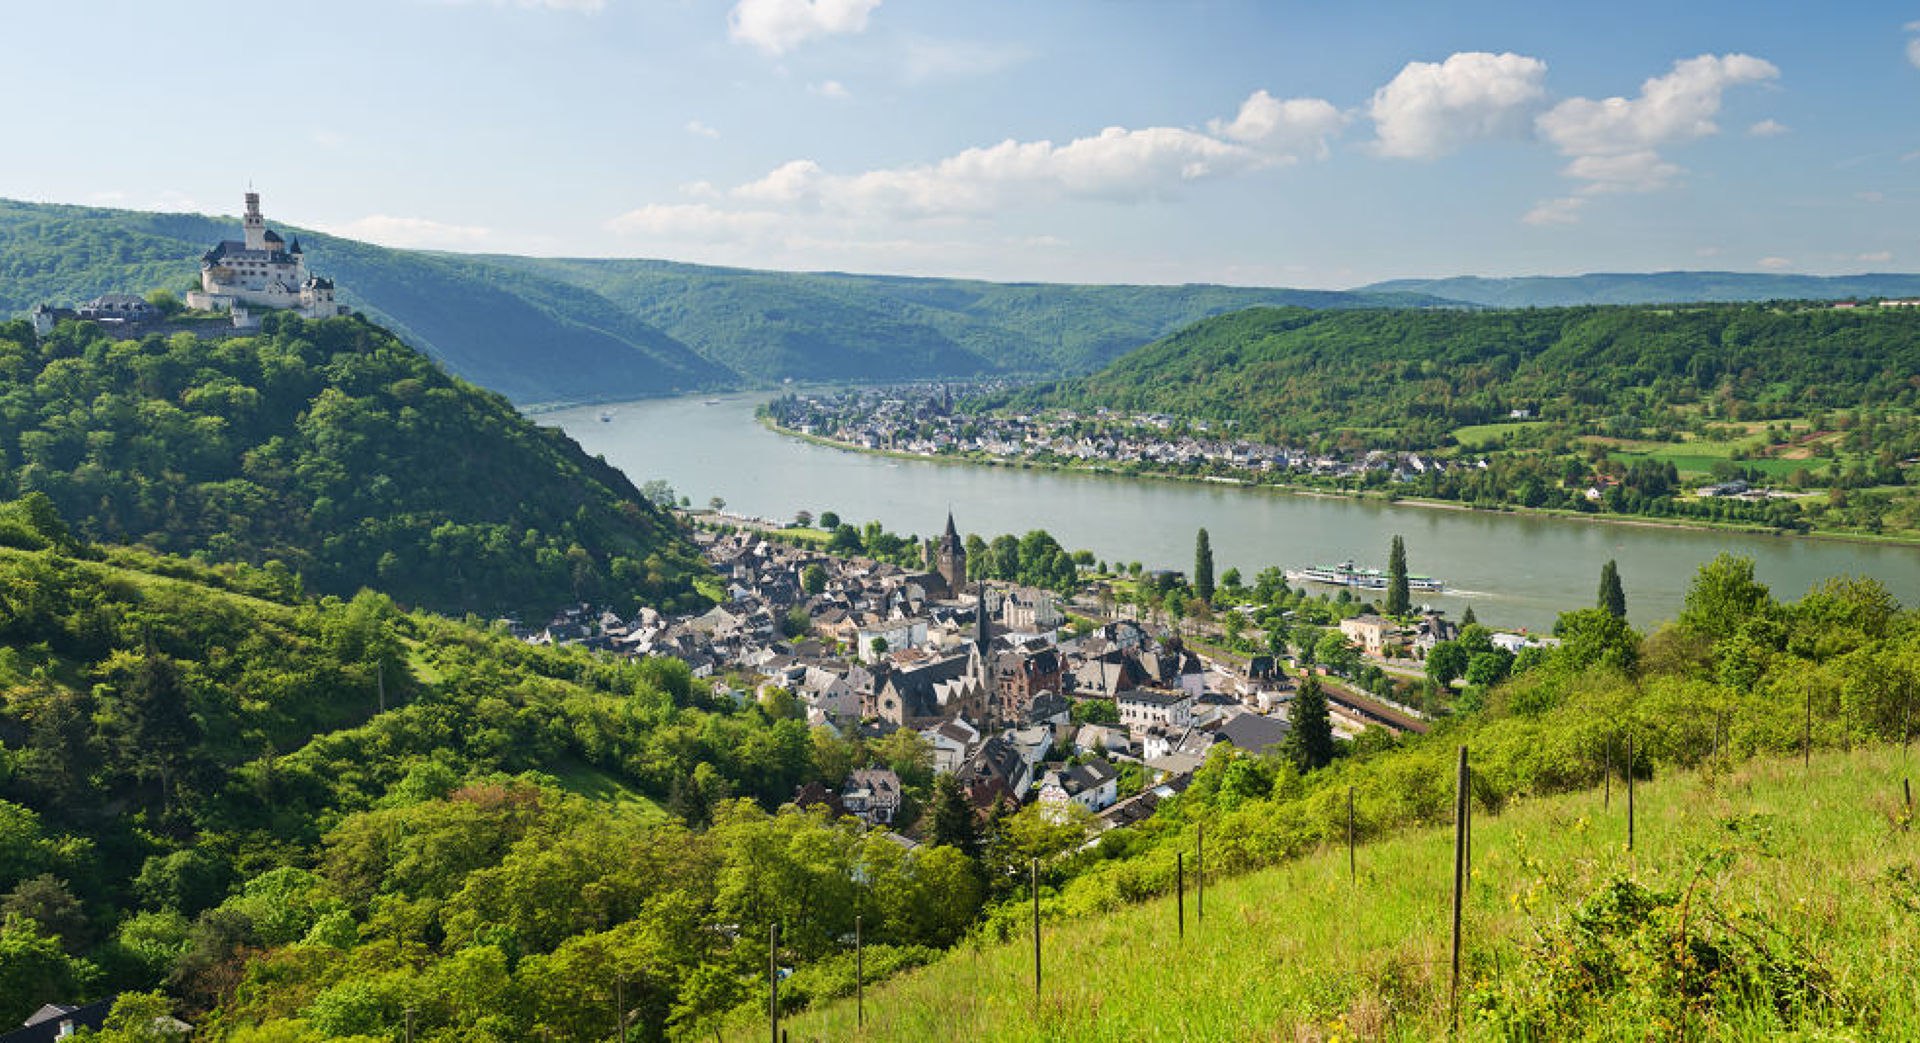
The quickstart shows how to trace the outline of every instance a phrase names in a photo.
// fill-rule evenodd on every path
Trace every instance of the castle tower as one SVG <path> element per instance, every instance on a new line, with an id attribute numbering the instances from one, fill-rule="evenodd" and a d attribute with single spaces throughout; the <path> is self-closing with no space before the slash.
<path id="1" fill-rule="evenodd" d="M 249 250 L 266 250 L 266 226 L 260 208 L 259 193 L 250 191 L 245 194 L 246 211 L 243 220 L 245 248 Z"/>
<path id="2" fill-rule="evenodd" d="M 950 596 L 958 597 L 966 587 L 966 551 L 957 530 L 950 510 L 944 534 L 940 539 L 937 554 L 937 570 L 948 585 Z"/>

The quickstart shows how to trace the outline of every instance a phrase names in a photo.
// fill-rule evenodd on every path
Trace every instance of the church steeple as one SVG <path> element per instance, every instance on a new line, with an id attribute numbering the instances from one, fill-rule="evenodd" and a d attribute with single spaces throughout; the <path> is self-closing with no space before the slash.
<path id="1" fill-rule="evenodd" d="M 937 570 L 948 587 L 949 597 L 957 597 L 965 590 L 967 574 L 966 568 L 967 558 L 964 544 L 957 531 L 951 510 L 950 509 L 944 533 L 940 539 L 936 557 Z"/>

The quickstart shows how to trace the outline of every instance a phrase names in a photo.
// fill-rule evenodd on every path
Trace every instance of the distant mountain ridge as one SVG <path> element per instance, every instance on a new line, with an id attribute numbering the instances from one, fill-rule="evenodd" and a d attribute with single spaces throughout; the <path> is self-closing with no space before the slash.
<path id="1" fill-rule="evenodd" d="M 522 404 L 591 401 L 802 380 L 847 381 L 974 377 L 1017 372 L 1055 376 L 1090 372 L 1133 349 L 1208 316 L 1265 304 L 1331 308 L 1448 305 L 1418 294 L 1191 286 L 1086 286 L 732 269 L 650 260 L 549 259 L 500 255 L 466 255 L 386 248 L 277 224 L 267 198 L 268 221 L 303 240 L 313 269 L 338 281 L 342 303 L 362 311 L 464 377 Z M 198 258 L 210 244 L 234 236 L 240 219 L 0 201 L 0 318 L 42 302 L 73 303 L 108 291 L 184 290 L 198 283 Z"/>
<path id="2" fill-rule="evenodd" d="M 1460 276 L 1446 278 L 1389 280 L 1355 288 L 1355 293 L 1418 294 L 1489 307 L 1556 307 L 1602 304 L 1646 304 L 1708 302 L 1740 303 L 1773 300 L 1826 300 L 1920 296 L 1920 274 L 1884 273 L 1832 276 L 1716 271 L 1672 271 L 1651 273 L 1591 273 L 1573 276 L 1530 276 L 1495 278 Z"/>

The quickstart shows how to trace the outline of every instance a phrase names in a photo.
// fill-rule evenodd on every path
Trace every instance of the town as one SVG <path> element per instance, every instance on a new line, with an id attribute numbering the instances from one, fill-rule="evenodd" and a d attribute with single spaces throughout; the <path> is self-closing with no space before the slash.
<path id="1" fill-rule="evenodd" d="M 1342 655 L 1387 665 L 1399 657 L 1402 680 L 1420 677 L 1418 656 L 1460 635 L 1457 625 L 1430 611 L 1404 627 L 1358 606 L 1321 640 L 1318 666 L 1307 652 L 1241 655 L 1208 647 L 1160 615 L 1114 599 L 1108 583 L 1090 579 L 1071 595 L 970 577 L 967 545 L 949 515 L 943 535 L 924 546 L 924 569 L 830 552 L 786 536 L 796 530 L 773 522 L 706 510 L 683 513 L 725 593 L 720 604 L 700 614 L 669 618 L 648 607 L 631 618 L 583 604 L 564 609 L 544 626 L 512 626 L 529 643 L 573 645 L 624 657 L 663 656 L 678 659 L 720 700 L 743 706 L 752 702 L 840 735 L 911 752 L 906 772 L 879 765 L 852 770 L 837 789 L 814 783 L 793 796 L 803 806 L 822 804 L 913 840 L 924 833 L 907 809 L 924 803 L 926 777 L 951 773 L 979 818 L 1037 803 L 1057 820 L 1077 805 L 1095 831 L 1133 823 L 1184 787 L 1217 743 L 1260 755 L 1280 751 L 1287 741 L 1301 670 L 1324 686 L 1330 730 L 1343 739 L 1427 731 L 1422 711 L 1344 681 L 1331 671 Z M 1535 641 L 1498 634 L 1505 655 Z M 921 800 L 911 800 L 904 775 L 920 775 Z"/>

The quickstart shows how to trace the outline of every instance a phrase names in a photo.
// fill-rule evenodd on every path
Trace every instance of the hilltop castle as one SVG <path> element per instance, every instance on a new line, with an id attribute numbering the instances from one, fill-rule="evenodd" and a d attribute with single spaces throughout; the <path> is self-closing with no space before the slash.
<path id="1" fill-rule="evenodd" d="M 201 290 L 188 293 L 186 303 L 191 309 L 233 311 L 236 325 L 248 325 L 247 306 L 293 310 L 308 319 L 330 318 L 341 314 L 332 280 L 308 273 L 302 248 L 297 238 L 290 245 L 277 233 L 267 228 L 260 207 L 258 192 L 245 193 L 244 241 L 221 241 L 201 257 Z"/>

